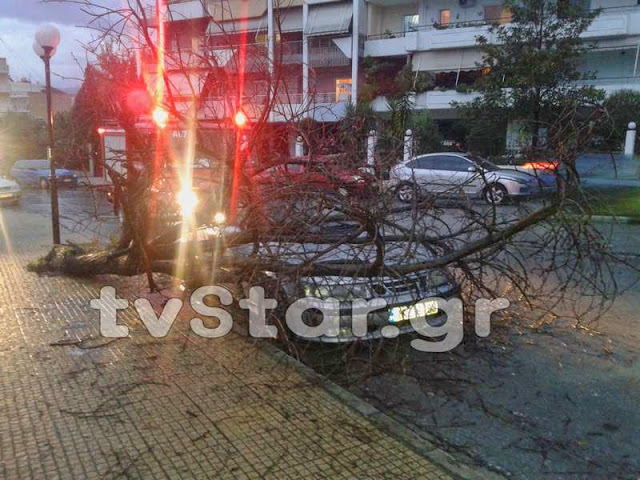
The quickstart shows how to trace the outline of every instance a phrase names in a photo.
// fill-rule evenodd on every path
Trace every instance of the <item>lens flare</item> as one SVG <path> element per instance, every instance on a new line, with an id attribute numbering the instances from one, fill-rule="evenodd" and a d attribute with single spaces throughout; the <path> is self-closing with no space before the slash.
<path id="1" fill-rule="evenodd" d="M 217 212 L 214 216 L 213 220 L 215 224 L 220 225 L 226 223 L 226 214 L 223 212 Z"/>
<path id="2" fill-rule="evenodd" d="M 244 128 L 247 122 L 247 118 L 246 114 L 242 111 L 238 111 L 234 117 L 234 121 L 235 125 L 239 128 Z"/>
<path id="3" fill-rule="evenodd" d="M 152 115 L 154 123 L 160 128 L 163 129 L 167 126 L 169 119 L 169 112 L 162 107 L 156 107 L 154 110 Z"/>
<path id="4" fill-rule="evenodd" d="M 183 189 L 178 195 L 177 200 L 183 215 L 184 216 L 190 216 L 194 213 L 195 209 L 198 204 L 198 199 L 197 195 L 193 190 L 189 189 Z"/>

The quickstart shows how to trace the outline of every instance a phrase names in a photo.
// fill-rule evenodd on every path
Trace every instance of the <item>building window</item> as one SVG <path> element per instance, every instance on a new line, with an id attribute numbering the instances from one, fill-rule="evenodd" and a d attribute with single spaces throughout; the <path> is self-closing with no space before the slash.
<path id="1" fill-rule="evenodd" d="M 348 101 L 351 99 L 352 85 L 352 79 L 336 79 L 336 101 Z"/>
<path id="2" fill-rule="evenodd" d="M 451 10 L 449 9 L 441 9 L 439 13 L 439 25 L 443 27 L 447 27 L 450 25 L 451 21 Z"/>
<path id="3" fill-rule="evenodd" d="M 403 17 L 402 32 L 406 34 L 408 32 L 415 31 L 419 23 L 419 14 L 412 14 L 410 15 L 404 15 Z"/>
<path id="4" fill-rule="evenodd" d="M 484 18 L 487 23 L 496 24 L 504 24 L 509 23 L 512 19 L 512 15 L 509 9 L 501 4 L 496 5 L 489 5 L 484 7 Z"/>
<path id="5" fill-rule="evenodd" d="M 255 34 L 255 43 L 267 45 L 268 43 L 268 33 L 262 31 Z M 274 37 L 274 43 L 280 43 L 281 41 L 281 36 L 280 32 L 275 32 Z"/>

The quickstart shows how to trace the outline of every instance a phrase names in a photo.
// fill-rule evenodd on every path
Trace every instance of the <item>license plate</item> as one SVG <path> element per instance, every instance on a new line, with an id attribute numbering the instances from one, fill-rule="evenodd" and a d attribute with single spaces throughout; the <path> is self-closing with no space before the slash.
<path id="1" fill-rule="evenodd" d="M 425 301 L 419 302 L 413 305 L 409 305 L 391 308 L 389 319 L 390 323 L 397 323 L 403 321 L 421 318 L 432 315 L 437 314 L 439 309 L 436 301 L 430 300 L 432 301 Z"/>

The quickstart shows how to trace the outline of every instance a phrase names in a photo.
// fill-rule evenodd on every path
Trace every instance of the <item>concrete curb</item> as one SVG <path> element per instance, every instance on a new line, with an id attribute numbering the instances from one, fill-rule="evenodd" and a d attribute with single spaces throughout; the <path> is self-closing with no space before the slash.
<path id="1" fill-rule="evenodd" d="M 590 218 L 595 222 L 604 223 L 610 223 L 633 224 L 640 224 L 640 218 L 636 217 L 631 217 L 621 216 L 619 217 L 615 216 L 595 215 Z"/>
<path id="2" fill-rule="evenodd" d="M 315 385 L 319 385 L 334 397 L 353 410 L 365 417 L 381 430 L 395 438 L 417 453 L 444 469 L 454 477 L 461 480 L 505 480 L 506 477 L 482 467 L 474 467 L 463 464 L 451 455 L 437 447 L 434 443 L 427 438 L 425 432 L 417 432 L 401 422 L 385 414 L 372 405 L 324 377 L 271 344 L 265 343 L 258 346 L 262 351 L 276 360 L 294 369 Z"/>
<path id="3" fill-rule="evenodd" d="M 570 215 L 570 219 L 571 218 L 586 220 L 590 220 L 597 223 L 606 223 L 629 224 L 640 224 L 640 217 L 617 216 L 601 215 L 594 215 L 590 216 L 586 215 Z"/>

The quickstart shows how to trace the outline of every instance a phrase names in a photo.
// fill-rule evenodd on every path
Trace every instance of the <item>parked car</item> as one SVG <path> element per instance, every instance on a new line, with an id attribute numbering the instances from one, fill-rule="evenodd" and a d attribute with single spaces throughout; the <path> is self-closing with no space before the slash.
<path id="1" fill-rule="evenodd" d="M 39 187 L 45 189 L 50 187 L 51 176 L 50 167 L 50 162 L 44 158 L 39 160 L 19 160 L 13 166 L 10 172 L 11 177 L 15 179 L 22 187 Z M 65 169 L 56 169 L 57 185 L 61 187 L 77 188 L 78 182 L 77 175 L 70 171 Z"/>
<path id="2" fill-rule="evenodd" d="M 410 204 L 416 195 L 434 194 L 449 195 L 463 195 L 482 198 L 487 202 L 493 204 L 500 204 L 511 198 L 524 198 L 551 192 L 555 189 L 555 177 L 553 172 L 531 174 L 510 169 L 503 169 L 488 161 L 474 155 L 447 152 L 421 155 L 392 167 L 389 177 L 391 185 L 396 189 L 398 200 Z"/>
<path id="3" fill-rule="evenodd" d="M 20 187 L 18 183 L 4 176 L 0 176 L 0 204 L 6 204 L 15 205 L 19 203 L 22 193 Z"/>
<path id="4" fill-rule="evenodd" d="M 373 178 L 366 172 L 340 164 L 340 155 L 325 155 L 311 158 L 307 157 L 295 157 L 285 162 L 263 169 L 254 164 L 249 164 L 247 168 L 249 176 L 253 182 L 257 182 L 263 188 L 280 188 L 290 186 L 300 186 L 305 189 L 311 189 L 325 192 L 351 195 L 355 197 L 365 197 L 371 193 L 371 185 Z"/>
<path id="5" fill-rule="evenodd" d="M 433 327 L 442 326 L 446 321 L 446 315 L 437 308 L 434 297 L 450 299 L 458 295 L 460 288 L 451 274 L 446 269 L 426 269 L 401 276 L 354 277 L 330 275 L 304 275 L 282 276 L 275 272 L 264 271 L 252 278 L 251 286 L 262 286 L 269 297 L 277 299 L 280 310 L 276 313 L 281 319 L 289 305 L 301 298 L 311 297 L 323 300 L 331 298 L 339 301 L 340 328 L 337 336 L 307 337 L 301 334 L 295 337 L 305 341 L 336 344 L 376 340 L 384 337 L 383 328 L 390 325 L 397 327 L 399 335 L 413 333 L 412 320 L 423 319 Z M 274 242 L 261 246 L 257 254 L 275 258 L 290 265 L 302 264 L 311 260 L 328 264 L 361 262 L 368 263 L 374 261 L 376 254 L 375 247 L 359 248 L 356 253 L 350 245 L 342 245 L 336 248 L 328 248 L 325 244 L 305 245 L 285 242 Z M 387 263 L 399 265 L 407 263 L 407 251 L 414 262 L 416 258 L 431 259 L 431 253 L 421 245 L 404 242 L 389 242 L 385 248 Z M 359 312 L 351 302 L 358 298 L 366 300 L 381 298 L 386 301 L 386 307 L 372 312 L 362 311 L 367 314 L 367 335 L 357 337 L 352 330 L 352 314 Z M 358 226 L 329 222 L 322 230 L 325 235 L 344 236 L 345 228 L 357 230 Z M 239 258 L 253 257 L 256 253 L 252 244 L 231 248 L 231 254 Z M 322 320 L 322 314 L 310 310 L 303 317 L 305 324 L 316 327 Z M 247 292 L 236 292 L 245 298 Z M 249 303 L 249 311 L 255 306 Z"/>

